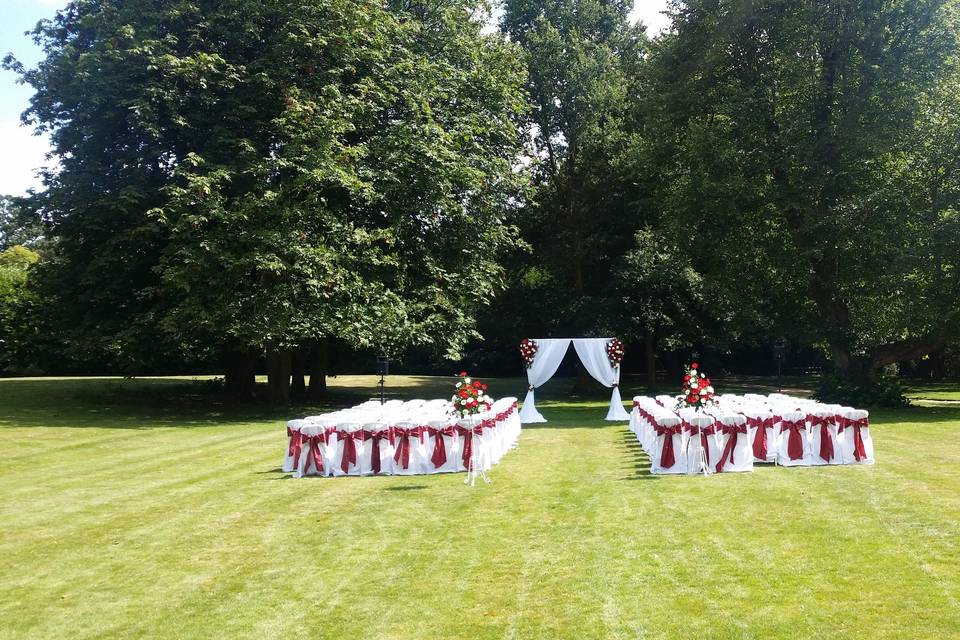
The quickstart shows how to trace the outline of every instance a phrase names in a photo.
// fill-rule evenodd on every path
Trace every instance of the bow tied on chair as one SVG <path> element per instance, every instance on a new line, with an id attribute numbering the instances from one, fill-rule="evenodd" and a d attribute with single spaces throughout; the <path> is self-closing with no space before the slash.
<path id="1" fill-rule="evenodd" d="M 294 460 L 294 469 L 299 469 L 299 463 L 304 441 L 304 437 L 300 430 L 295 430 L 291 431 L 288 426 L 290 438 L 288 449 L 288 457 L 292 457 Z"/>
<path id="2" fill-rule="evenodd" d="M 457 433 L 456 427 L 451 426 L 440 428 L 426 427 L 427 431 L 434 440 L 434 445 L 431 457 L 431 461 L 435 469 L 442 467 L 447 461 L 446 448 L 444 438 L 446 436 L 455 437 Z"/>
<path id="3" fill-rule="evenodd" d="M 424 430 L 427 427 L 418 426 L 407 429 L 396 427 L 393 428 L 397 442 L 394 458 L 395 462 L 402 465 L 403 469 L 408 469 L 410 460 L 410 448 L 409 437 L 418 437 L 422 444 Z"/>
<path id="4" fill-rule="evenodd" d="M 663 446 L 661 450 L 660 464 L 661 468 L 672 468 L 676 462 L 673 441 L 673 435 L 681 433 L 681 425 L 669 427 L 660 425 L 655 423 L 653 427 L 654 431 L 659 435 L 664 437 Z"/>
<path id="5" fill-rule="evenodd" d="M 684 420 L 681 424 L 682 429 L 688 432 L 691 437 L 698 436 L 700 446 L 703 453 L 707 467 L 711 464 L 709 446 L 707 436 L 715 432 L 713 425 L 702 428 L 688 421 Z"/>
<path id="6" fill-rule="evenodd" d="M 306 439 L 309 446 L 308 459 L 307 465 L 309 465 L 309 459 L 313 460 L 317 474 L 323 474 L 325 470 L 324 466 L 324 462 L 321 445 L 327 443 L 327 434 L 323 432 L 319 434 L 307 437 Z"/>
<path id="7" fill-rule="evenodd" d="M 788 455 L 791 460 L 798 460 L 803 458 L 804 452 L 803 439 L 806 426 L 805 419 L 794 421 L 784 420 L 781 424 L 781 433 L 788 432 Z"/>
<path id="8" fill-rule="evenodd" d="M 842 418 L 839 428 L 842 431 L 847 428 L 853 428 L 854 452 L 854 458 L 859 462 L 867 459 L 867 455 L 861 429 L 869 427 L 869 423 L 868 418 L 864 417 L 863 418 L 855 419 Z"/>
<path id="9" fill-rule="evenodd" d="M 380 443 L 383 439 L 387 439 L 390 444 L 394 444 L 394 434 L 391 426 L 386 429 L 367 432 L 365 438 L 371 440 L 371 467 L 374 474 L 379 474 L 381 471 L 381 466 Z"/>
<path id="10" fill-rule="evenodd" d="M 833 440 L 830 434 L 829 425 L 834 424 L 835 418 L 832 416 L 823 417 L 814 415 L 808 415 L 807 420 L 811 428 L 815 428 L 819 427 L 819 436 L 820 440 L 819 453 L 822 460 L 829 462 L 834 458 L 834 451 Z"/>
<path id="11" fill-rule="evenodd" d="M 336 435 L 338 439 L 343 445 L 343 451 L 341 457 L 341 462 L 340 466 L 343 473 L 347 474 L 351 465 L 356 465 L 357 459 L 357 453 L 354 433 L 344 430 L 337 430 Z"/>
<path id="12" fill-rule="evenodd" d="M 722 423 L 718 420 L 715 424 L 717 429 L 727 435 L 727 440 L 721 458 L 716 467 L 717 473 L 722 472 L 728 460 L 731 464 L 735 464 L 734 454 L 738 439 L 740 433 L 747 434 L 747 424 L 735 425 L 727 425 Z"/>

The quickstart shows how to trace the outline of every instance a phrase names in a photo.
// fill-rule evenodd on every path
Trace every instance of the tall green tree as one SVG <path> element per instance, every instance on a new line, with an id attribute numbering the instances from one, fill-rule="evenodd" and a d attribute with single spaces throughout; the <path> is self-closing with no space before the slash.
<path id="1" fill-rule="evenodd" d="M 48 54 L 37 70 L 20 70 L 38 93 L 25 117 L 50 131 L 62 169 L 48 178 L 43 202 L 58 241 L 58 257 L 48 265 L 55 291 L 83 293 L 71 320 L 79 333 L 95 336 L 129 358 L 142 352 L 137 347 L 169 343 L 186 352 L 221 347 L 231 356 L 232 372 L 250 382 L 249 356 L 267 349 L 275 398 L 286 398 L 292 349 L 335 337 L 355 347 L 398 352 L 414 344 L 453 357 L 474 333 L 474 315 L 503 279 L 498 256 L 515 238 L 505 216 L 519 176 L 511 168 L 519 143 L 516 120 L 523 107 L 521 62 L 514 48 L 497 35 L 486 35 L 473 15 L 481 6 L 464 0 L 386 4 L 360 0 L 177 1 L 173 2 L 78 0 L 35 32 Z"/>
<path id="2" fill-rule="evenodd" d="M 921 356 L 940 347 L 958 332 L 957 289 L 957 183 L 956 128 L 949 119 L 956 108 L 957 3 L 941 1 L 881 2 L 851 0 L 824 2 L 698 0 L 672 3 L 675 32 L 663 40 L 653 60 L 661 84 L 664 170 L 664 206 L 700 271 L 708 275 L 704 285 L 710 305 L 775 315 L 780 328 L 816 334 L 839 372 L 854 378 L 874 379 L 884 365 Z"/>
<path id="3" fill-rule="evenodd" d="M 647 39 L 641 28 L 627 21 L 632 4 L 621 0 L 552 0 L 548 1 L 506 0 L 502 22 L 502 29 L 525 49 L 528 68 L 527 87 L 532 107 L 528 121 L 534 189 L 524 215 L 524 237 L 532 247 L 532 258 L 518 265 L 513 282 L 524 303 L 551 309 L 549 314 L 531 313 L 538 333 L 581 333 L 617 331 L 611 310 L 617 304 L 610 291 L 616 261 L 630 246 L 633 233 L 642 226 L 646 212 L 638 202 L 636 177 L 624 174 L 621 164 L 623 151 L 640 128 L 633 105 L 645 89 L 640 72 Z"/>

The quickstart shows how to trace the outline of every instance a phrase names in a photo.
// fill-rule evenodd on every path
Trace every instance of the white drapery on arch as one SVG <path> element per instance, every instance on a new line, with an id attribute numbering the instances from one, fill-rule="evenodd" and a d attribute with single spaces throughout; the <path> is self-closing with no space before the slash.
<path id="1" fill-rule="evenodd" d="M 534 339 L 538 347 L 532 364 L 527 370 L 529 387 L 520 412 L 521 423 L 541 423 L 547 421 L 535 407 L 534 389 L 543 385 L 555 374 L 566 352 L 571 341 L 579 358 L 590 375 L 603 385 L 613 389 L 609 409 L 605 419 L 609 421 L 629 421 L 629 416 L 623 406 L 619 390 L 620 368 L 611 366 L 606 350 L 607 345 L 613 338 L 550 338 L 546 339 Z"/>

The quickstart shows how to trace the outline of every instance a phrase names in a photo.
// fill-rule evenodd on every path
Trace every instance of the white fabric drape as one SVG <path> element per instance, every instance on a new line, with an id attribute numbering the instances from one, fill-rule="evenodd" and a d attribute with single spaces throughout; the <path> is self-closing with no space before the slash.
<path id="1" fill-rule="evenodd" d="M 531 366 L 527 370 L 528 383 L 532 388 L 528 390 L 519 415 L 522 423 L 542 423 L 547 421 L 536 409 L 534 398 L 534 388 L 541 386 L 555 374 L 566 352 L 571 340 L 567 338 L 561 339 L 536 339 L 538 348 Z"/>
<path id="2" fill-rule="evenodd" d="M 624 409 L 619 389 L 620 369 L 611 365 L 606 351 L 607 345 L 613 338 L 578 338 L 572 340 L 578 356 L 586 369 L 592 377 L 605 386 L 613 388 L 608 414 L 605 419 L 609 421 L 629 421 L 629 415 Z"/>

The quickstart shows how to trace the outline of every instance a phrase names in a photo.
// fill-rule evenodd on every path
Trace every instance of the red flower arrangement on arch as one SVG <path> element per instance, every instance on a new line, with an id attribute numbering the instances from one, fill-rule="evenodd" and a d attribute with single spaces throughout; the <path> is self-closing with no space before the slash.
<path id="1" fill-rule="evenodd" d="M 453 413 L 462 418 L 489 410 L 494 401 L 486 393 L 488 386 L 480 381 L 472 379 L 465 370 L 458 374 L 460 380 L 456 383 L 455 392 L 451 399 L 451 405 Z"/>
<path id="2" fill-rule="evenodd" d="M 710 379 L 700 369 L 698 363 L 694 362 L 687 367 L 683 378 L 682 391 L 683 398 L 678 402 L 677 408 L 692 408 L 700 410 L 714 403 L 715 392 Z"/>
<path id="3" fill-rule="evenodd" d="M 532 365 L 538 349 L 537 343 L 533 340 L 524 338 L 519 345 L 521 355 L 525 368 L 529 369 Z"/>
<path id="4" fill-rule="evenodd" d="M 613 338 L 606 344 L 606 351 L 611 367 L 615 368 L 619 367 L 624 355 L 624 345 L 619 339 Z"/>

